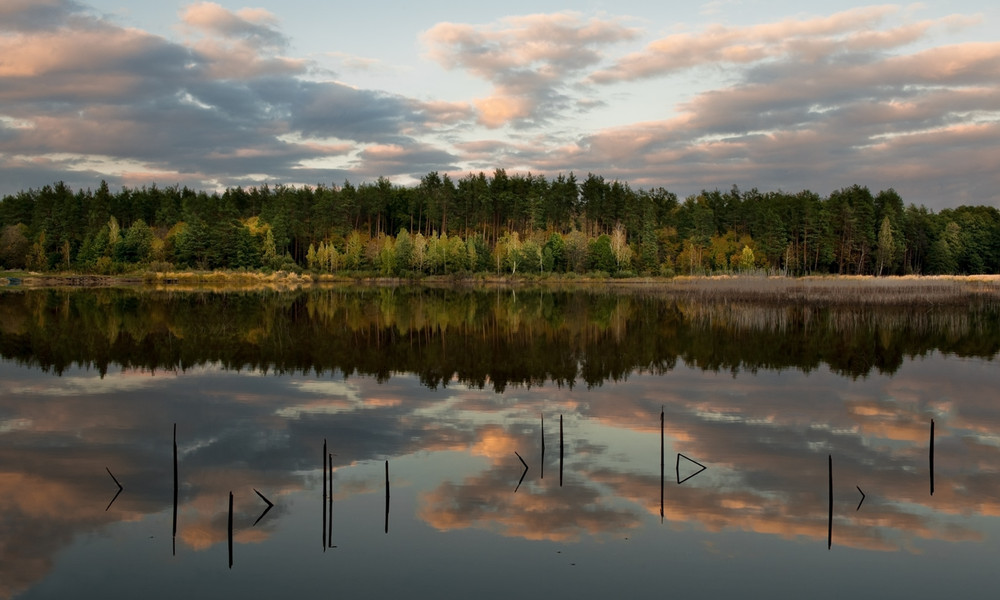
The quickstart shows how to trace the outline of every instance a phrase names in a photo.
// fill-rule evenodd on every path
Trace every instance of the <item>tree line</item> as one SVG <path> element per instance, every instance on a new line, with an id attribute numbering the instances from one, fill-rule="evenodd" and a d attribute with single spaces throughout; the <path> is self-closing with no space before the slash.
<path id="1" fill-rule="evenodd" d="M 128 188 L 113 193 L 103 180 L 97 190 L 72 190 L 62 182 L 5 196 L 0 203 L 0 267 L 41 271 L 71 270 L 109 274 L 138 270 L 209 269 L 284 270 L 405 276 L 459 273 L 583 273 L 595 271 L 618 276 L 766 272 L 790 274 L 967 274 L 1000 272 L 1000 211 L 990 206 L 963 206 L 937 212 L 905 203 L 892 188 L 874 193 L 859 184 L 839 189 L 824 197 L 810 191 L 707 190 L 681 200 L 663 188 L 641 189 L 591 173 L 582 182 L 572 173 L 551 178 L 496 169 L 493 174 L 471 173 L 455 181 L 448 174 L 427 173 L 416 186 L 399 186 L 384 178 L 360 184 L 238 187 L 210 193 L 179 186 Z"/>

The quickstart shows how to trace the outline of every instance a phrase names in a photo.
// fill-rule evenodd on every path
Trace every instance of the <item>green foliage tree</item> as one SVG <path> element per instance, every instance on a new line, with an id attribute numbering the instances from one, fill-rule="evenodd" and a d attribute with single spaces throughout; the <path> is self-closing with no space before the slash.
<path id="1" fill-rule="evenodd" d="M 932 244 L 928 258 L 928 266 L 931 273 L 942 274 L 956 273 L 958 269 L 958 258 L 962 250 L 961 246 L 960 227 L 953 221 L 949 221 L 937 239 Z"/>
<path id="2" fill-rule="evenodd" d="M 364 256 L 365 242 L 358 231 L 354 230 L 347 236 L 344 255 L 344 268 L 351 271 L 356 271 L 364 268 Z"/>
<path id="3" fill-rule="evenodd" d="M 877 240 L 876 259 L 876 276 L 882 276 L 884 270 L 891 270 L 895 260 L 896 246 L 893 235 L 891 222 L 888 215 L 883 217 L 879 231 Z"/>
<path id="4" fill-rule="evenodd" d="M 589 268 L 589 243 L 585 234 L 577 229 L 573 229 L 564 237 L 565 245 L 565 253 L 567 264 L 567 270 L 576 273 L 583 273 Z"/>
<path id="5" fill-rule="evenodd" d="M 608 234 L 603 234 L 589 244 L 589 265 L 592 270 L 599 271 L 606 273 L 615 273 L 618 265 L 612 247 L 611 238 Z"/>
<path id="6" fill-rule="evenodd" d="M 414 249 L 410 234 L 407 229 L 404 228 L 399 231 L 395 241 L 396 269 L 394 274 L 399 275 L 410 269 Z"/>
<path id="7" fill-rule="evenodd" d="M 273 269 L 277 267 L 277 258 L 278 260 L 276 245 L 274 235 L 272 230 L 269 226 L 265 231 L 262 246 L 262 256 L 261 258 L 263 265 Z"/>
<path id="8" fill-rule="evenodd" d="M 375 263 L 376 267 L 381 275 L 386 276 L 391 276 L 397 274 L 397 263 L 396 244 L 393 238 L 381 235 L 377 238 L 380 242 L 378 248 L 378 252 Z"/>
<path id="9" fill-rule="evenodd" d="M 516 274 L 518 268 L 524 259 L 521 251 L 522 243 L 519 235 L 517 231 L 512 232 L 506 232 L 501 238 L 497 245 L 498 272 L 501 265 L 505 268 L 510 270 L 511 274 Z"/>
<path id="10" fill-rule="evenodd" d="M 562 235 L 557 232 L 552 232 L 545 243 L 543 253 L 547 252 L 551 260 L 551 264 L 544 269 L 548 271 L 565 272 L 567 268 L 566 243 Z"/>
<path id="11" fill-rule="evenodd" d="M 125 234 L 113 248 L 113 259 L 119 263 L 145 263 L 149 260 L 155 235 L 152 229 L 142 219 L 138 219 L 126 230 Z"/>
<path id="12" fill-rule="evenodd" d="M 543 257 L 544 259 L 543 247 L 532 237 L 528 237 L 521 245 L 520 253 L 522 258 L 525 272 L 538 273 L 544 271 Z"/>

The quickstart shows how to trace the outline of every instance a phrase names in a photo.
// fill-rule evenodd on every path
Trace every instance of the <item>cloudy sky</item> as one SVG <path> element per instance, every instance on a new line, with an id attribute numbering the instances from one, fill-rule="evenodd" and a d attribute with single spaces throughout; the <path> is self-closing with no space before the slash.
<path id="1" fill-rule="evenodd" d="M 483 4 L 221 0 L 217 2 L 106 0 L 0 0 L 0 195 L 63 180 L 73 186 L 178 184 L 211 190 L 233 185 L 361 182 L 383 176 L 406 186 L 431 170 L 461 175 L 500 168 L 546 175 L 593 172 L 645 188 L 663 186 L 683 197 L 705 189 L 813 190 L 822 195 L 856 182 L 876 190 L 895 187 L 907 202 L 938 209 L 963 204 L 1000 204 L 1000 6 L 985 0 L 961 0 L 904 5 L 733 0 L 685 3 L 591 0 L 569 4 L 538 0 Z"/>

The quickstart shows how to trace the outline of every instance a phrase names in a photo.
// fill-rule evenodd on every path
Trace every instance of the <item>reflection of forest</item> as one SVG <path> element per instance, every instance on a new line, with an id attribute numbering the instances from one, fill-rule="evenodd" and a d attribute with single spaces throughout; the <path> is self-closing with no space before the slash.
<path id="1" fill-rule="evenodd" d="M 59 373 L 72 364 L 92 366 L 103 372 L 111 365 L 158 370 L 185 369 L 212 361 L 227 368 L 285 372 L 338 372 L 372 375 L 384 381 L 394 372 L 415 372 L 427 387 L 444 385 L 453 378 L 476 387 L 538 384 L 549 381 L 570 385 L 583 381 L 589 386 L 626 377 L 635 370 L 661 373 L 673 369 L 678 359 L 707 371 L 796 368 L 808 371 L 827 364 L 836 373 L 852 376 L 895 371 L 904 358 L 934 351 L 991 358 L 1000 350 L 1000 314 L 996 303 L 969 299 L 956 303 L 922 305 L 919 309 L 875 304 L 862 305 L 722 297 L 641 293 L 620 294 L 589 291 L 519 290 L 464 291 L 422 288 L 327 288 L 293 292 L 186 293 L 124 289 L 29 290 L 0 293 L 0 351 L 4 357 Z"/>

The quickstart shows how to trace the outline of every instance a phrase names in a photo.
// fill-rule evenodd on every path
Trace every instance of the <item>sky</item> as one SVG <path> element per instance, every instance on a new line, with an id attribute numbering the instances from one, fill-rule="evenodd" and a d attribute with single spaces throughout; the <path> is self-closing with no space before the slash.
<path id="1" fill-rule="evenodd" d="M 591 172 L 641 188 L 663 187 L 683 198 L 706 189 L 810 190 L 823 195 L 854 184 L 899 191 L 905 202 L 938 210 L 963 204 L 1000 206 L 1000 7 L 992 1 L 966 0 L 899 5 L 733 0 L 685 3 L 632 1 L 450 3 L 255 1 L 0 0 L 0 196 L 64 180 L 70 187 L 180 185 L 212 191 L 238 185 L 336 185 L 384 178 L 410 186 L 432 170 L 459 177 L 500 168 L 550 177 L 573 172 L 581 179 Z"/>

